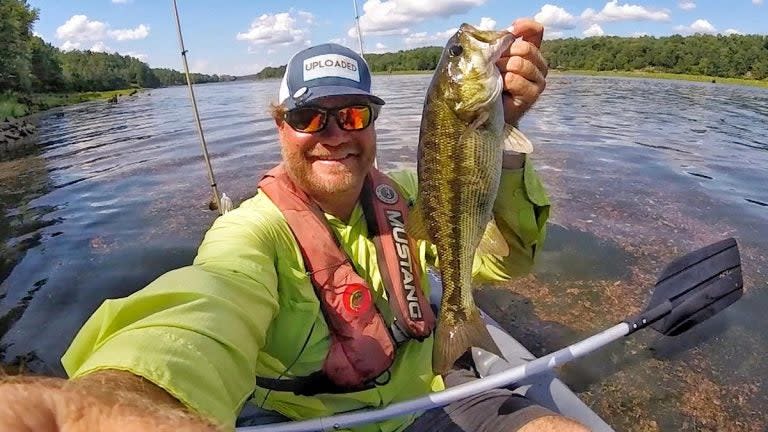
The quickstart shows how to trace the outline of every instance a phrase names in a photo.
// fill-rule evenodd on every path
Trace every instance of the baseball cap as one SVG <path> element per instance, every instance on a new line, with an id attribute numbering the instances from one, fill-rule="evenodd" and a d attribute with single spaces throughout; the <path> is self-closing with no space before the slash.
<path id="1" fill-rule="evenodd" d="M 363 95 L 368 97 L 374 104 L 383 105 L 384 101 L 371 93 L 371 75 L 366 61 L 359 55 L 352 50 L 339 44 L 327 43 L 307 48 L 295 54 L 288 63 L 280 88 L 278 99 L 280 104 L 289 110 L 308 103 L 319 98 L 330 96 L 353 95 Z"/>

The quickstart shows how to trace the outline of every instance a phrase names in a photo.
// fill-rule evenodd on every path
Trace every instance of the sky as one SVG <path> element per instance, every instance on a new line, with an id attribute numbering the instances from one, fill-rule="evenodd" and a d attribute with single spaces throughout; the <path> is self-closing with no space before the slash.
<path id="1" fill-rule="evenodd" d="M 520 1 L 508 0 L 357 0 L 364 52 L 390 52 L 424 46 L 443 46 L 453 32 L 464 22 L 489 29 L 505 29 L 515 18 L 526 17 L 533 18 L 545 24 L 545 39 L 607 35 L 620 36 L 665 36 L 673 34 L 768 34 L 768 0 L 578 0 Z M 185 46 L 191 71 L 210 74 L 246 75 L 259 72 L 263 67 L 284 65 L 296 51 L 313 44 L 337 42 L 359 51 L 355 22 L 355 0 L 234 0 L 214 2 L 197 0 L 177 0 Z M 118 53 L 136 57 L 152 66 L 183 70 L 172 0 L 28 0 L 29 4 L 39 10 L 39 18 L 34 27 L 35 34 L 62 50 L 76 49 Z"/>

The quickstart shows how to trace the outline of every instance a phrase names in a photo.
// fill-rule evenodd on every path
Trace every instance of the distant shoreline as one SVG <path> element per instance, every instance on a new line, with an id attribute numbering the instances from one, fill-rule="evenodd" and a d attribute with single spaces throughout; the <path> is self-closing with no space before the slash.
<path id="1" fill-rule="evenodd" d="M 628 77 L 629 78 L 647 78 L 688 81 L 695 82 L 703 82 L 723 84 L 729 84 L 744 85 L 756 87 L 768 88 L 768 80 L 755 80 L 736 78 L 729 78 L 701 75 L 680 74 L 653 72 L 631 71 L 600 71 L 578 70 L 551 70 L 550 76 L 554 75 L 561 76 L 569 75 L 586 76 Z"/>
<path id="2" fill-rule="evenodd" d="M 589 76 L 623 77 L 634 78 L 646 78 L 701 82 L 724 84 L 746 85 L 755 87 L 768 88 L 768 80 L 755 80 L 735 78 L 729 78 L 701 75 L 679 74 L 655 72 L 629 71 L 601 71 L 579 70 L 550 70 L 550 76 L 568 76 L 566 75 Z M 387 72 L 383 71 L 373 72 L 374 75 L 421 75 L 434 73 L 434 70 L 414 70 L 412 71 L 397 71 Z"/>

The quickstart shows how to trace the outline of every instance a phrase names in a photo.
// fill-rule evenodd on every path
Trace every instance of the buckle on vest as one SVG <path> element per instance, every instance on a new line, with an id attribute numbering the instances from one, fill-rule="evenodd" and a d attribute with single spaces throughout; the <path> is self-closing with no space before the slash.
<path id="1" fill-rule="evenodd" d="M 411 339 L 410 336 L 401 329 L 396 320 L 390 325 L 390 330 L 393 338 L 398 345 L 399 345 Z"/>

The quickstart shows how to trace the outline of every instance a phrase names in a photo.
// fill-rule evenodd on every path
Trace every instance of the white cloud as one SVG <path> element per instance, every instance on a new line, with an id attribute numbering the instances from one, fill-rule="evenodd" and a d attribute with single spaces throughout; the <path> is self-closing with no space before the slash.
<path id="1" fill-rule="evenodd" d="M 564 36 L 564 32 L 560 31 L 545 31 L 544 38 L 545 40 L 558 39 L 563 38 Z"/>
<path id="2" fill-rule="evenodd" d="M 458 30 L 458 28 L 453 28 L 442 32 L 438 32 L 430 35 L 426 32 L 419 32 L 410 34 L 403 39 L 404 43 L 409 47 L 415 47 L 431 45 L 437 45 L 441 46 L 445 44 L 449 38 L 453 36 Z"/>
<path id="3" fill-rule="evenodd" d="M 348 39 L 343 37 L 341 38 L 332 38 L 327 42 L 339 44 L 345 46 L 349 46 L 350 43 Z"/>
<path id="4" fill-rule="evenodd" d="M 99 21 L 90 21 L 86 15 L 74 15 L 62 25 L 57 28 L 56 35 L 58 39 L 70 41 L 99 41 L 105 37 L 108 25 Z"/>
<path id="5" fill-rule="evenodd" d="M 736 29 L 726 29 L 723 33 L 726 35 L 744 35 L 744 33 Z"/>
<path id="6" fill-rule="evenodd" d="M 448 39 L 452 37 L 458 30 L 458 28 L 450 28 L 452 29 L 444 30 L 446 31 L 436 33 L 435 36 L 444 43 L 447 43 Z"/>
<path id="7" fill-rule="evenodd" d="M 421 22 L 428 18 L 445 17 L 466 12 L 474 7 L 485 4 L 486 0 L 449 0 L 433 1 L 391 0 L 367 0 L 363 6 L 363 14 L 360 18 L 361 31 L 365 34 L 387 35 L 396 34 L 408 34 L 408 25 Z M 353 27 L 347 32 L 351 37 L 357 30 Z"/>
<path id="8" fill-rule="evenodd" d="M 645 32 L 635 32 L 630 35 L 632 37 L 641 37 L 650 36 L 650 34 Z"/>
<path id="9" fill-rule="evenodd" d="M 297 14 L 305 23 L 312 25 L 315 21 L 315 17 L 312 13 L 300 10 Z"/>
<path id="10" fill-rule="evenodd" d="M 389 30 L 369 31 L 364 30 L 361 26 L 361 31 L 363 34 L 364 39 L 366 35 L 384 36 L 401 35 L 407 35 L 411 30 L 407 27 L 398 28 L 394 28 Z M 357 38 L 357 31 L 356 27 L 352 27 L 347 31 L 347 36 L 351 38 Z"/>
<path id="11" fill-rule="evenodd" d="M 95 52 L 109 53 L 113 53 L 115 51 L 110 48 L 104 44 L 105 43 L 101 41 L 97 41 L 90 49 L 90 51 Z"/>
<path id="12" fill-rule="evenodd" d="M 108 31 L 109 36 L 114 39 L 118 41 L 131 40 L 138 40 L 146 38 L 149 35 L 150 27 L 143 24 L 141 24 L 134 29 L 122 29 L 112 30 Z"/>
<path id="13" fill-rule="evenodd" d="M 696 8 L 696 5 L 694 1 L 690 0 L 679 0 L 678 3 L 679 8 L 687 11 L 692 10 Z"/>
<path id="14" fill-rule="evenodd" d="M 112 3 L 115 4 L 125 4 L 130 3 L 133 1 L 131 0 L 112 0 Z"/>
<path id="15" fill-rule="evenodd" d="M 254 45 L 267 45 L 278 44 L 287 45 L 304 43 L 307 39 L 307 32 L 298 25 L 296 19 L 291 12 L 285 12 L 272 15 L 264 14 L 254 20 L 251 24 L 250 28 L 245 32 L 237 33 L 236 39 L 239 40 L 247 41 Z"/>
<path id="16" fill-rule="evenodd" d="M 369 52 L 381 54 L 379 53 L 385 53 L 390 51 L 387 45 L 380 42 L 377 42 L 374 47 L 375 48 Z"/>
<path id="17" fill-rule="evenodd" d="M 81 43 L 77 42 L 72 42 L 68 40 L 67 39 L 60 47 L 61 50 L 64 51 L 79 50 L 81 47 Z"/>
<path id="18" fill-rule="evenodd" d="M 752 3 L 755 5 L 761 5 L 763 4 L 763 0 L 752 0 Z"/>
<path id="19" fill-rule="evenodd" d="M 480 23 L 477 27 L 482 30 L 494 30 L 497 23 L 496 21 L 491 18 L 487 17 L 481 17 L 481 19 Z"/>
<path id="20" fill-rule="evenodd" d="M 618 0 L 610 0 L 598 14 L 591 8 L 586 9 L 581 15 L 582 19 L 588 22 L 636 21 L 667 21 L 671 18 L 668 9 L 655 10 L 647 8 L 643 6 L 627 4 L 618 5 Z"/>
<path id="21" fill-rule="evenodd" d="M 593 24 L 583 32 L 584 37 L 602 36 L 606 33 L 603 30 L 597 23 Z"/>
<path id="22" fill-rule="evenodd" d="M 689 26 L 676 26 L 675 30 L 682 33 L 692 34 L 695 33 L 709 34 L 713 34 L 717 33 L 716 28 L 710 23 L 706 20 L 702 19 L 698 19 Z"/>
<path id="23" fill-rule="evenodd" d="M 433 41 L 437 40 L 435 35 L 430 36 L 427 32 L 419 32 L 417 33 L 413 33 L 405 37 L 404 40 L 405 44 L 409 46 L 416 46 L 425 45 Z"/>
<path id="24" fill-rule="evenodd" d="M 110 30 L 109 24 L 90 19 L 84 15 L 74 15 L 63 24 L 56 29 L 56 37 L 64 42 L 60 46 L 61 50 L 68 51 L 78 49 L 83 49 L 83 46 L 90 46 L 89 50 L 96 52 L 106 52 L 111 53 L 115 51 L 107 46 L 104 41 L 109 38 L 118 41 L 144 39 L 149 35 L 149 27 L 141 24 L 134 29 L 124 29 Z"/>
<path id="25" fill-rule="evenodd" d="M 541 9 L 534 17 L 535 20 L 543 24 L 545 28 L 564 29 L 571 29 L 575 27 L 578 19 L 562 8 L 551 4 L 545 4 Z"/>

